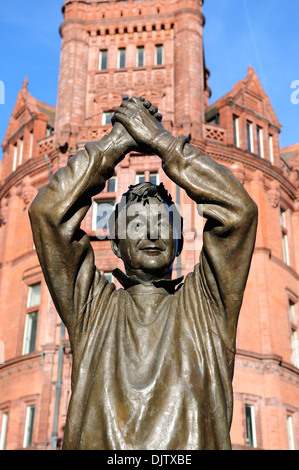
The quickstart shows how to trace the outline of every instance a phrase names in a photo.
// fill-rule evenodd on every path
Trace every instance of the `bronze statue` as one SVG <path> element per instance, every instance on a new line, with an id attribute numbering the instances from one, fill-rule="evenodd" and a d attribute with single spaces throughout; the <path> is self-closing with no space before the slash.
<path id="1" fill-rule="evenodd" d="M 193 147 L 185 136 L 175 138 L 163 127 L 158 109 L 143 98 L 133 98 L 123 103 L 114 115 L 112 132 L 97 143 L 90 143 L 55 174 L 48 185 L 41 189 L 29 210 L 36 248 L 46 281 L 58 312 L 67 328 L 73 353 L 72 390 L 64 438 L 64 449 L 136 450 L 169 450 L 230 449 L 230 430 L 233 402 L 232 386 L 237 322 L 254 247 L 257 222 L 257 207 L 243 187 L 228 169 Z M 184 281 L 172 279 L 172 265 L 182 248 L 181 226 L 170 212 L 171 199 L 164 188 L 147 183 L 130 188 L 123 198 L 110 225 L 116 236 L 111 241 L 113 252 L 123 260 L 126 273 L 116 269 L 115 275 L 124 287 L 118 290 L 102 276 L 94 264 L 94 254 L 88 237 L 79 227 L 91 204 L 91 198 L 102 190 L 118 164 L 129 151 L 136 150 L 160 156 L 167 176 L 183 189 L 197 203 L 203 205 L 203 215 L 207 220 L 204 227 L 202 252 L 198 263 Z M 117 220 L 125 213 L 125 237 L 120 235 Z M 155 224 L 158 235 L 154 237 L 149 228 L 151 219 L 156 216 Z M 167 236 L 162 235 L 167 227 Z"/>

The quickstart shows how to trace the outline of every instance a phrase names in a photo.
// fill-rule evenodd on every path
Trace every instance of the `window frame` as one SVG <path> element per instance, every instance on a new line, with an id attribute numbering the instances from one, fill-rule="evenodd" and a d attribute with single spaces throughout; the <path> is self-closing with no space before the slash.
<path id="1" fill-rule="evenodd" d="M 7 437 L 8 426 L 9 414 L 8 410 L 1 410 L 1 419 L 0 438 L 0 451 L 3 450 L 5 450 Z M 4 418 L 5 416 L 5 420 Z"/>
<path id="2" fill-rule="evenodd" d="M 136 67 L 140 68 L 141 67 L 145 67 L 145 47 L 143 46 L 137 46 L 136 49 Z M 140 60 L 139 53 L 141 50 L 142 52 L 142 64 L 139 63 L 139 58 Z"/>
<path id="3" fill-rule="evenodd" d="M 99 57 L 98 70 L 101 71 L 107 71 L 108 69 L 108 49 L 101 49 L 99 52 Z M 106 59 L 105 67 L 103 67 L 103 56 L 105 52 L 105 61 Z"/>
<path id="4" fill-rule="evenodd" d="M 280 206 L 280 219 L 282 238 L 282 254 L 283 262 L 289 266 L 290 266 L 290 253 L 288 235 L 287 211 L 287 210 Z"/>
<path id="5" fill-rule="evenodd" d="M 156 44 L 155 47 L 155 66 L 164 66 L 165 61 L 164 54 L 164 45 L 162 44 Z M 161 50 L 161 63 L 157 63 L 159 62 L 158 59 L 159 55 L 159 50 Z"/>
<path id="6" fill-rule="evenodd" d="M 19 151 L 18 166 L 22 165 L 23 161 L 24 147 L 24 138 L 22 137 L 19 142 Z"/>
<path id="7" fill-rule="evenodd" d="M 15 143 L 14 145 L 13 162 L 13 172 L 16 171 L 17 167 L 18 155 L 18 143 Z"/>
<path id="8" fill-rule="evenodd" d="M 126 48 L 124 47 L 122 47 L 118 49 L 117 67 L 117 69 L 122 70 L 126 69 Z M 122 53 L 124 53 L 124 64 L 120 63 L 122 62 Z M 121 66 L 122 65 L 124 66 Z"/>
<path id="9" fill-rule="evenodd" d="M 255 407 L 254 405 L 249 403 L 245 403 L 245 427 L 246 445 L 250 447 L 257 448 L 257 439 L 256 420 L 256 412 Z M 247 410 L 251 411 L 250 412 L 250 413 L 251 435 L 249 435 L 248 429 L 248 425 Z"/>
<path id="10" fill-rule="evenodd" d="M 112 124 L 111 121 L 113 115 L 115 111 L 103 111 L 102 116 L 102 125 L 105 126 Z M 111 122 L 107 122 L 107 117 L 109 117 L 108 121 L 110 121 Z"/>
<path id="11" fill-rule="evenodd" d="M 114 211 L 116 205 L 116 201 L 115 198 L 106 198 L 108 199 L 98 198 L 100 199 L 96 199 L 93 201 L 92 214 L 92 231 L 97 232 L 104 233 L 109 232 L 108 221 L 107 219 L 107 227 L 99 228 L 97 228 L 97 223 L 98 225 L 97 219 L 98 215 L 97 210 L 96 208 L 101 204 L 109 204 L 112 206 L 113 203 L 113 209 Z"/>
<path id="12" fill-rule="evenodd" d="M 264 136 L 263 129 L 261 126 L 257 125 L 256 127 L 257 143 L 257 152 L 258 156 L 264 159 Z"/>
<path id="13" fill-rule="evenodd" d="M 22 351 L 22 355 L 27 355 L 32 353 L 36 351 L 37 338 L 38 328 L 38 322 L 41 300 L 41 291 L 42 287 L 41 282 L 36 282 L 28 286 L 27 305 L 26 310 L 26 314 L 24 330 Z M 31 303 L 31 298 L 34 287 L 40 285 L 40 289 L 38 295 L 38 303 L 34 304 Z M 31 329 L 34 327 L 34 330 Z"/>
<path id="14" fill-rule="evenodd" d="M 271 164 L 273 165 L 275 164 L 274 153 L 274 136 L 271 134 L 269 134 L 269 140 L 268 138 L 269 148 L 269 159 Z"/>
<path id="15" fill-rule="evenodd" d="M 33 151 L 34 137 L 33 131 L 32 131 L 28 134 L 30 135 L 29 150 L 29 159 L 31 159 L 33 155 Z"/>
<path id="16" fill-rule="evenodd" d="M 253 122 L 247 119 L 246 122 L 246 126 L 247 144 L 247 149 L 250 153 L 254 153 L 254 148 L 253 129 Z"/>
<path id="17" fill-rule="evenodd" d="M 117 177 L 115 174 L 113 177 L 112 175 L 112 177 L 108 179 L 107 184 L 107 191 L 105 192 L 112 193 L 116 193 L 117 191 L 118 182 Z M 114 190 L 109 189 L 109 183 L 111 182 L 114 181 L 115 183 L 115 185 Z"/>
<path id="18" fill-rule="evenodd" d="M 23 447 L 24 449 L 32 446 L 34 427 L 35 418 L 36 414 L 36 405 L 35 403 L 33 404 L 27 404 L 26 409 L 25 422 L 23 440 Z M 33 410 L 33 416 L 31 412 L 31 411 Z M 29 423 L 30 418 L 32 422 Z"/>
<path id="19" fill-rule="evenodd" d="M 106 278 L 110 284 L 111 283 L 113 282 L 113 277 L 112 272 L 108 271 L 110 272 L 107 271 L 106 273 L 104 270 L 103 275 Z"/>
<path id="20" fill-rule="evenodd" d="M 159 175 L 158 171 L 153 171 L 151 172 L 141 172 L 136 173 L 135 180 L 135 184 L 141 184 L 140 181 L 140 177 L 145 179 L 141 182 L 150 182 L 150 178 L 153 176 L 156 176 L 156 181 L 155 185 L 159 185 Z"/>
<path id="21" fill-rule="evenodd" d="M 289 450 L 296 450 L 295 447 L 294 431 L 293 418 L 293 413 L 292 413 L 288 411 L 287 414 L 287 430 L 288 444 Z"/>
<path id="22" fill-rule="evenodd" d="M 297 327 L 297 316 L 296 312 L 298 299 L 294 294 L 288 293 L 288 312 L 290 328 L 291 354 L 291 362 L 295 367 L 299 369 L 299 345 L 297 333 L 298 328 Z"/>
<path id="23" fill-rule="evenodd" d="M 238 148 L 240 148 L 240 128 L 239 124 L 240 120 L 240 117 L 234 114 L 233 115 L 233 129 L 234 141 L 234 145 Z"/>

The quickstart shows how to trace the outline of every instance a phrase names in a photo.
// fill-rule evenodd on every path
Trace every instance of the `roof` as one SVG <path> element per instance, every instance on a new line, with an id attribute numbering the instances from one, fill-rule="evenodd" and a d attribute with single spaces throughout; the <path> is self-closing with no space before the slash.
<path id="1" fill-rule="evenodd" d="M 54 127 L 55 121 L 55 116 L 56 108 L 41 101 L 35 98 L 29 93 L 28 88 L 28 81 L 27 76 L 23 83 L 23 87 L 19 92 L 16 101 L 14 109 L 10 117 L 9 123 L 6 132 L 2 145 L 2 147 L 6 145 L 7 141 L 23 126 L 35 117 L 41 114 L 45 115 L 48 119 L 47 118 L 48 124 L 52 127 Z"/>
<path id="2" fill-rule="evenodd" d="M 282 127 L 270 102 L 270 98 L 265 92 L 260 82 L 256 73 L 251 66 L 249 66 L 247 76 L 235 84 L 232 90 L 227 93 L 222 97 L 207 108 L 207 114 L 212 113 L 212 110 L 219 109 L 224 106 L 233 103 L 243 108 L 249 109 L 260 116 L 265 118 L 278 128 Z"/>
<path id="3" fill-rule="evenodd" d="M 288 166 L 292 166 L 292 164 L 297 160 L 298 162 L 299 158 L 299 144 L 295 144 L 281 149 L 280 151 L 280 155 L 284 162 L 288 164 Z"/>

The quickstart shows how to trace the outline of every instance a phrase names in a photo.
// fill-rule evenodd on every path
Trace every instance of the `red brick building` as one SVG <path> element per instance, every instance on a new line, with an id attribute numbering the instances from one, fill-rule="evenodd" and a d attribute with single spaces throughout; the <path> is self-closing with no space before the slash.
<path id="1" fill-rule="evenodd" d="M 175 135 L 186 134 L 192 143 L 232 170 L 259 206 L 259 222 L 256 246 L 238 328 L 236 364 L 234 380 L 234 417 L 231 433 L 233 449 L 299 449 L 299 355 L 297 338 L 299 281 L 299 145 L 280 150 L 279 141 L 280 123 L 254 71 L 249 67 L 247 77 L 236 84 L 232 90 L 215 103 L 210 104 L 209 73 L 204 61 L 202 0 L 160 0 L 86 1 L 70 0 L 63 3 L 64 20 L 61 26 L 62 45 L 57 105 L 56 110 L 29 95 L 27 79 L 19 93 L 3 143 L 4 156 L 0 171 L 0 449 L 36 448 L 41 449 L 60 448 L 70 393 L 71 354 L 66 334 L 53 305 L 43 278 L 34 247 L 27 210 L 38 189 L 48 182 L 51 175 L 82 147 L 86 141 L 96 140 L 109 131 L 111 114 L 120 104 L 124 96 L 145 96 L 160 108 L 165 127 Z M 109 278 L 113 269 L 123 265 L 112 253 L 109 240 L 99 240 L 95 231 L 101 202 L 115 204 L 129 185 L 139 181 L 163 181 L 175 199 L 185 210 L 187 245 L 176 266 L 176 274 L 187 274 L 198 260 L 202 226 L 188 197 L 164 176 L 159 158 L 131 152 L 117 168 L 115 176 L 108 182 L 104 192 L 96 197 L 83 225 L 93 243 L 97 265 Z"/>

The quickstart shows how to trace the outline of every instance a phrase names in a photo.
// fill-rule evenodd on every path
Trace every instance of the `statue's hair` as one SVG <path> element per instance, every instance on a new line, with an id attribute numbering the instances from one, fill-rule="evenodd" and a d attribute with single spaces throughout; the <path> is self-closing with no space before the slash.
<path id="1" fill-rule="evenodd" d="M 121 211 L 127 204 L 132 202 L 141 203 L 144 205 L 149 204 L 149 198 L 157 198 L 160 202 L 165 203 L 171 208 L 171 212 L 173 212 L 172 217 L 173 220 L 180 220 L 180 227 L 176 227 L 182 238 L 183 224 L 183 219 L 180 215 L 178 210 L 171 196 L 167 191 L 162 182 L 158 186 L 149 182 L 145 182 L 135 185 L 131 185 L 126 193 L 123 194 L 120 201 L 116 206 L 114 211 L 111 215 L 109 221 L 109 227 L 110 233 L 112 233 L 118 216 Z"/>

